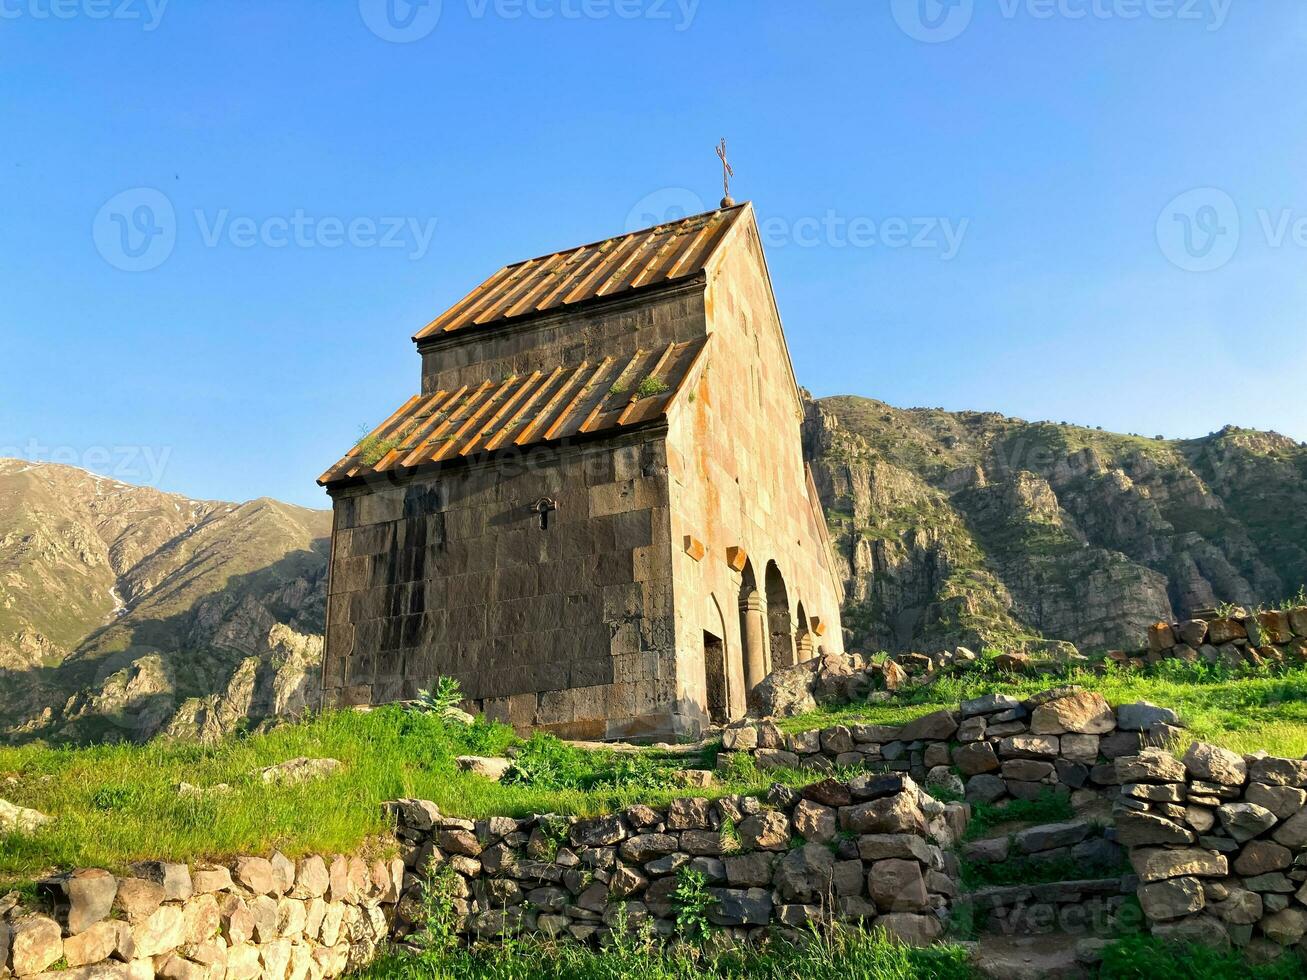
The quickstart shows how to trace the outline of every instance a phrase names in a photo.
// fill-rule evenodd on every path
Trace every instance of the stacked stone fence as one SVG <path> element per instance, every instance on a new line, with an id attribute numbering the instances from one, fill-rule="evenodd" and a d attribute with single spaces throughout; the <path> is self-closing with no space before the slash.
<path id="1" fill-rule="evenodd" d="M 402 861 L 313 856 L 294 861 L 275 853 L 272 858 L 243 857 L 227 864 L 145 863 L 136 867 L 134 876 L 116 876 L 100 869 L 86 869 L 44 880 L 37 886 L 41 900 L 20 905 L 13 895 L 0 905 L 0 976 L 35 977 L 45 980 L 135 980 L 158 976 L 176 980 L 317 980 L 339 976 L 370 961 L 378 947 L 387 940 L 405 875 Z"/>
<path id="2" fill-rule="evenodd" d="M 1289 609 L 1250 613 L 1240 610 L 1226 616 L 1210 615 L 1175 623 L 1159 622 L 1149 629 L 1147 648 L 1135 651 L 1110 651 L 1106 659 L 1120 666 L 1140 668 L 1167 660 L 1214 664 L 1235 668 L 1245 666 L 1257 667 L 1307 664 L 1307 606 Z"/>
<path id="3" fill-rule="evenodd" d="M 1111 866 L 1114 854 L 1127 858 L 1133 874 L 1081 882 L 980 889 L 965 898 L 971 908 L 1015 916 L 1005 931 L 1035 932 L 1066 927 L 1067 912 L 1095 917 L 1085 898 L 1095 898 L 1111 922 L 1122 912 L 1124 896 L 1134 893 L 1154 934 L 1169 938 L 1243 947 L 1254 960 L 1269 960 L 1291 947 L 1307 953 L 1307 760 L 1274 758 L 1264 752 L 1242 755 L 1205 743 L 1193 741 L 1180 759 L 1170 750 L 1185 734 L 1175 712 L 1144 702 L 1113 707 L 1097 694 L 1071 687 L 1049 690 L 1024 701 L 997 693 L 963 703 L 958 711 L 939 711 L 900 726 L 854 725 L 785 734 L 772 723 L 738 723 L 724 732 L 724 765 L 733 753 L 749 753 L 760 767 L 861 767 L 913 777 L 977 803 L 1034 798 L 1047 791 L 1066 793 L 1076 809 L 1110 803 L 1099 838 L 1092 819 L 1039 828 L 1040 844 L 1022 838 L 964 845 L 963 856 L 974 861 L 1058 859 Z"/>
<path id="4" fill-rule="evenodd" d="M 1075 667 L 1101 674 L 1113 670 L 1143 669 L 1170 660 L 1218 665 L 1234 669 L 1307 665 L 1307 606 L 1254 613 L 1237 608 L 1223 615 L 1214 610 L 1201 611 L 1192 618 L 1175 623 L 1159 622 L 1150 627 L 1143 647 L 1129 650 L 1110 650 L 1100 657 L 1082 656 L 1070 642 L 1040 641 L 1035 648 L 1004 652 L 990 659 L 961 646 L 928 654 L 910 652 L 871 657 L 857 653 L 825 655 L 774 671 L 750 693 L 750 708 L 756 717 L 803 714 L 828 701 L 888 700 L 893 692 L 912 684 L 928 683 L 940 672 L 962 673 L 995 670 L 1004 674 L 1056 677 Z"/>
<path id="5" fill-rule="evenodd" d="M 992 803 L 1007 797 L 1033 799 L 1049 788 L 1072 793 L 1074 803 L 1109 792 L 1118 784 L 1113 760 L 1137 754 L 1145 748 L 1167 745 L 1183 731 L 1174 711 L 1144 702 L 1112 708 L 1101 696 L 1073 687 L 1061 687 L 1022 700 L 1005 694 L 992 694 L 962 703 L 958 711 L 937 711 L 902 725 L 852 724 L 784 734 L 774 722 L 737 722 L 725 729 L 718 766 L 733 766 L 732 754 L 749 753 L 761 769 L 802 768 L 830 771 L 846 767 L 865 767 L 874 771 L 906 773 L 930 786 L 951 787 L 973 802 Z"/>
<path id="6" fill-rule="evenodd" d="M 453 870 L 453 914 L 459 931 L 478 940 L 523 931 L 601 942 L 612 927 L 647 927 L 666 938 L 676 935 L 677 892 L 687 870 L 701 875 L 709 898 L 701 912 L 733 938 L 746 941 L 757 930 L 803 930 L 836 919 L 872 924 L 909 943 L 927 943 L 943 935 L 951 901 L 957 894 L 957 859 L 951 849 L 965 830 L 970 809 L 966 804 L 938 802 L 905 776 L 865 774 L 843 783 L 828 779 L 796 792 L 776 784 L 766 798 L 676 799 L 663 810 L 637 804 L 610 816 L 587 819 L 541 816 L 470 821 L 444 816 L 429 801 L 401 800 L 393 806 L 408 871 L 398 912 L 397 935 L 402 938 L 420 926 L 424 884 L 443 869 Z"/>
<path id="7" fill-rule="evenodd" d="M 456 931 L 474 941 L 523 931 L 601 943 L 612 929 L 637 927 L 673 937 L 685 897 L 677 892 L 695 871 L 706 889 L 699 912 L 734 940 L 749 941 L 762 929 L 793 935 L 838 919 L 878 927 L 910 943 L 940 939 L 951 916 L 969 912 L 997 932 L 1108 934 L 1132 913 L 1163 937 L 1241 947 L 1256 961 L 1307 948 L 1307 760 L 1239 754 L 1196 741 L 1179 758 L 1172 750 L 1185 734 L 1173 711 L 1146 703 L 1111 706 L 1098 694 L 1066 686 L 1023 700 L 996 693 L 895 726 L 851 725 L 785 735 L 771 722 L 735 724 L 724 731 L 722 765 L 744 752 L 761 767 L 807 767 L 818 780 L 798 791 L 776 784 L 765 797 L 681 798 L 660 809 L 638 804 L 604 817 L 494 817 L 474 821 L 444 815 L 430 801 L 402 800 L 389 804 L 400 854 L 395 859 L 244 857 L 225 865 L 143 864 L 127 877 L 86 869 L 41 882 L 41 904 L 0 902 L 0 976 L 84 978 L 148 977 L 307 980 L 335 976 L 368 962 L 383 941 L 404 942 L 422 927 L 432 880 L 443 882 Z M 1033 799 L 1048 791 L 1066 794 L 1080 817 L 974 841 L 964 840 L 974 804 Z M 1118 871 L 1051 883 L 961 889 L 962 863 L 1059 862 L 1059 867 Z"/>

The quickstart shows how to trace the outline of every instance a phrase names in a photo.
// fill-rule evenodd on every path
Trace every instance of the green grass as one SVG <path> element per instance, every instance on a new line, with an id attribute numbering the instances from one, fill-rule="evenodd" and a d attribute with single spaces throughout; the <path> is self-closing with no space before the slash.
<path id="1" fill-rule="evenodd" d="M 975 976 L 963 947 L 953 946 L 913 949 L 889 942 L 877 934 L 850 930 L 801 946 L 775 943 L 768 947 L 711 956 L 700 948 L 680 944 L 664 949 L 638 931 L 613 931 L 613 942 L 600 952 L 574 942 L 531 939 L 508 940 L 470 950 L 449 950 L 416 955 L 393 953 L 384 955 L 358 976 L 372 980 L 416 980 L 423 977 L 444 980 L 620 980 L 631 978 L 645 980 L 784 980 L 799 977 L 809 980 L 967 980 Z"/>
<path id="2" fill-rule="evenodd" d="M 1242 753 L 1264 749 L 1281 756 L 1300 757 L 1307 754 L 1307 668 L 1296 668 L 1277 675 L 1238 676 L 1172 661 L 1151 672 L 1120 671 L 1104 676 L 1076 669 L 1060 677 L 1019 677 L 972 674 L 940 678 L 932 683 L 900 691 L 888 702 L 877 704 L 864 703 L 827 708 L 782 721 L 781 728 L 791 732 L 849 723 L 901 724 L 930 711 L 956 708 L 961 701 L 996 691 L 1024 697 L 1060 684 L 1075 684 L 1100 693 L 1114 705 L 1146 700 L 1177 711 L 1193 739 L 1213 742 Z"/>
<path id="3" fill-rule="evenodd" d="M 636 756 L 579 750 L 542 735 L 521 744 L 507 727 L 480 720 L 468 727 L 391 706 L 368 712 L 332 712 L 262 734 L 229 738 L 216 745 L 161 741 L 146 744 L 59 748 L 37 744 L 0 750 L 0 796 L 56 818 L 34 835 L 0 836 L 0 886 L 22 884 L 53 870 L 91 866 L 122 872 L 132 861 L 148 859 L 201 860 L 280 849 L 289 855 L 352 851 L 375 835 L 379 847 L 386 830 L 380 804 L 400 796 L 434 800 L 446 814 L 469 818 L 540 813 L 598 815 L 638 802 L 660 805 L 676 797 L 764 792 L 774 780 L 801 786 L 817 778 L 810 772 L 761 772 L 749 765 L 736 765 L 718 787 L 688 790 L 674 783 L 673 771 L 713 765 L 716 750 L 689 757 L 649 751 Z M 327 778 L 297 787 L 267 786 L 257 777 L 260 769 L 300 756 L 339 759 L 344 767 Z M 523 771 L 501 785 L 458 770 L 455 760 L 461 754 L 501 755 L 511 743 L 523 746 Z M 177 792 L 181 782 L 203 787 L 228 784 L 228 792 L 188 797 Z"/>
<path id="4" fill-rule="evenodd" d="M 1072 820 L 1075 815 L 1068 796 L 1048 789 L 1042 792 L 1035 798 L 1030 800 L 1016 798 L 1005 801 L 1001 804 L 979 803 L 972 804 L 972 816 L 963 839 L 969 841 L 990 837 L 994 828 L 1007 823 L 1020 822 L 1034 824 L 1058 823 Z"/>
<path id="5" fill-rule="evenodd" d="M 1198 946 L 1184 946 L 1165 943 L 1148 936 L 1125 937 L 1106 948 L 1100 975 L 1104 980 L 1289 980 L 1307 975 L 1303 962 L 1293 950 L 1286 950 L 1284 956 L 1275 963 L 1257 966 L 1250 965 L 1237 950 L 1213 950 Z"/>
<path id="6" fill-rule="evenodd" d="M 1124 860 L 1117 862 L 1087 862 L 1069 858 L 1049 860 L 1018 858 L 999 863 L 963 861 L 960 882 L 967 891 L 993 886 L 1027 885 L 1115 877 L 1127 873 L 1130 869 Z"/>

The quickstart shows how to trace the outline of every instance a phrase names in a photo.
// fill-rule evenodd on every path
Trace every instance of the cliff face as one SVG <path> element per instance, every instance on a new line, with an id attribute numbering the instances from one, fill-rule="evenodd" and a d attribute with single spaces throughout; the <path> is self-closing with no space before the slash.
<path id="1" fill-rule="evenodd" d="M 71 467 L 0 460 L 0 731 L 19 738 L 92 739 L 142 739 L 166 730 L 179 734 L 211 733 L 272 715 L 301 711 L 318 679 L 330 514 L 263 500 L 237 504 L 193 500 L 103 478 Z"/>
<path id="2" fill-rule="evenodd" d="M 1063 640 L 1086 650 L 1136 646 L 1148 625 L 1225 601 L 1246 605 L 1283 600 L 1307 581 L 1307 450 L 1282 435 L 1229 429 L 1198 440 L 1165 441 L 1052 423 L 1031 423 L 990 413 L 901 410 L 867 398 L 837 397 L 809 403 L 804 429 L 805 447 L 827 513 L 849 591 L 844 617 L 853 649 L 930 652 L 950 646 L 1025 645 L 1043 649 Z"/>
<path id="3" fill-rule="evenodd" d="M 1228 429 L 1199 440 L 1164 441 L 979 413 L 896 409 L 870 398 L 840 397 L 808 403 L 804 444 L 827 514 L 847 595 L 844 620 L 851 650 L 932 651 L 957 646 L 1050 649 L 1069 642 L 1084 650 L 1137 647 L 1149 625 L 1223 602 L 1276 604 L 1307 583 L 1307 449 L 1278 434 Z M 266 718 L 298 714 L 316 702 L 331 514 L 263 500 L 237 504 L 193 500 L 109 480 L 69 467 L 0 460 L 0 737 L 88 740 L 218 736 Z"/>

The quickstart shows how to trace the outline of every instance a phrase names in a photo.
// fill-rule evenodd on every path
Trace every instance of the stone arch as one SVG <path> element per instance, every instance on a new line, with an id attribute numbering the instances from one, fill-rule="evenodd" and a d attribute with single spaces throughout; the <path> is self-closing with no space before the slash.
<path id="1" fill-rule="evenodd" d="M 793 623 L 787 588 L 782 574 L 774 561 L 769 561 L 766 567 L 764 584 L 766 596 L 767 621 L 771 659 L 769 669 L 778 669 L 793 666 L 796 660 Z"/>
<path id="2" fill-rule="evenodd" d="M 747 559 L 741 574 L 741 584 L 739 597 L 740 629 L 745 685 L 746 691 L 751 691 L 767 675 L 767 625 L 765 619 L 765 602 L 759 590 L 751 562 Z"/>
<path id="3" fill-rule="evenodd" d="M 798 601 L 797 605 L 795 642 L 797 662 L 802 663 L 812 659 L 816 656 L 814 639 L 810 629 L 809 622 L 802 601 Z"/>

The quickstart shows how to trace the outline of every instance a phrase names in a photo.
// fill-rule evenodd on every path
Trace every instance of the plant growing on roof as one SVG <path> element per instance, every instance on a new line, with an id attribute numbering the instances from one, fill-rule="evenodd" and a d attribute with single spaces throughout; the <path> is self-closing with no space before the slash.
<path id="1" fill-rule="evenodd" d="M 636 388 L 636 394 L 641 398 L 650 397 L 668 392 L 670 388 L 666 382 L 652 375 L 650 375 L 641 380 Z"/>
<path id="2" fill-rule="evenodd" d="M 400 440 L 394 438 L 384 439 L 376 435 L 368 435 L 359 441 L 356 453 L 362 463 L 368 466 L 374 466 L 389 453 L 399 448 L 401 444 Z"/>

